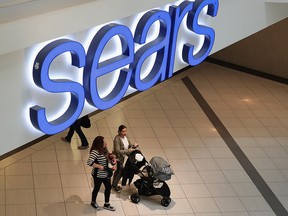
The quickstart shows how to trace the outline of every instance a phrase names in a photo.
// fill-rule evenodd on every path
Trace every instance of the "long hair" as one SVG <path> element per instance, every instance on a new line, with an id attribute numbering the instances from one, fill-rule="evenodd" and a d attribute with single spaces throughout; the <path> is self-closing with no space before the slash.
<path id="1" fill-rule="evenodd" d="M 97 136 L 94 140 L 90 150 L 90 154 L 93 150 L 97 150 L 100 154 L 106 154 L 107 149 L 105 148 L 104 141 L 104 137 L 102 136 Z"/>

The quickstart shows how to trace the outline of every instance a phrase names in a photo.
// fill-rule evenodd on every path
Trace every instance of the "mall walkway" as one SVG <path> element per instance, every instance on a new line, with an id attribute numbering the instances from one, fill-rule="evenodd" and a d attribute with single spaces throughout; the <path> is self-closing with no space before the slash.
<path id="1" fill-rule="evenodd" d="M 70 146 L 59 139 L 68 131 L 53 136 L 5 159 L 0 162 L 0 216 L 102 216 L 106 215 L 129 216 L 147 215 L 154 216 L 256 216 L 287 215 L 288 205 L 288 85 L 257 77 L 205 62 L 198 66 L 190 69 L 144 92 L 139 93 L 108 110 L 95 114 L 92 118 L 93 124 L 91 128 L 84 130 L 91 145 L 94 137 L 98 135 L 104 136 L 110 150 L 119 125 L 124 123 L 128 128 L 128 135 L 132 141 L 136 141 L 147 160 L 154 156 L 162 156 L 172 165 L 175 175 L 167 182 L 171 190 L 172 203 L 167 207 L 160 206 L 160 196 L 142 197 L 138 205 L 129 201 L 129 196 L 135 189 L 134 185 L 124 187 L 121 193 L 112 192 L 111 203 L 117 207 L 115 213 L 105 210 L 95 211 L 90 205 L 91 183 L 90 168 L 86 164 L 89 150 L 78 150 L 79 138 L 75 135 Z M 103 205 L 103 189 L 98 197 L 98 203 Z"/>

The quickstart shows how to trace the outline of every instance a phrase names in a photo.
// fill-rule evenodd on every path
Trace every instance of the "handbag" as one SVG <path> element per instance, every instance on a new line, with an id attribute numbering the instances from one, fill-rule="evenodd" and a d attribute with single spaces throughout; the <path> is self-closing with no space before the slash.
<path id="1" fill-rule="evenodd" d="M 80 125 L 85 128 L 90 128 L 91 126 L 91 122 L 88 115 L 86 115 L 81 118 L 81 122 Z"/>

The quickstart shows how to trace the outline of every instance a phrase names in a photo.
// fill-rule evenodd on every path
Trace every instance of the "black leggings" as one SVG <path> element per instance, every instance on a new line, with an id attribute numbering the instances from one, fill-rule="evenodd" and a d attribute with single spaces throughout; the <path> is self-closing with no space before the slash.
<path id="1" fill-rule="evenodd" d="M 98 178 L 95 176 L 93 176 L 94 182 L 94 188 L 92 192 L 92 202 L 96 202 L 96 199 L 102 183 L 104 184 L 105 188 L 104 194 L 105 202 L 105 203 L 109 203 L 110 199 L 111 187 L 111 179 L 105 178 Z"/>

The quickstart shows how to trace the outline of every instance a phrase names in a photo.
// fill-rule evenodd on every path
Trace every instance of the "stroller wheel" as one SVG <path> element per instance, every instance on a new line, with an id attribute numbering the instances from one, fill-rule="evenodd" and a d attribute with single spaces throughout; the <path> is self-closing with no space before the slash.
<path id="1" fill-rule="evenodd" d="M 169 197 L 163 197 L 161 201 L 161 205 L 165 207 L 169 206 L 170 202 L 171 202 L 171 198 Z"/>
<path id="2" fill-rule="evenodd" d="M 139 195 L 137 193 L 133 193 L 130 197 L 130 198 L 132 202 L 137 204 L 138 202 L 139 204 L 140 199 Z"/>

